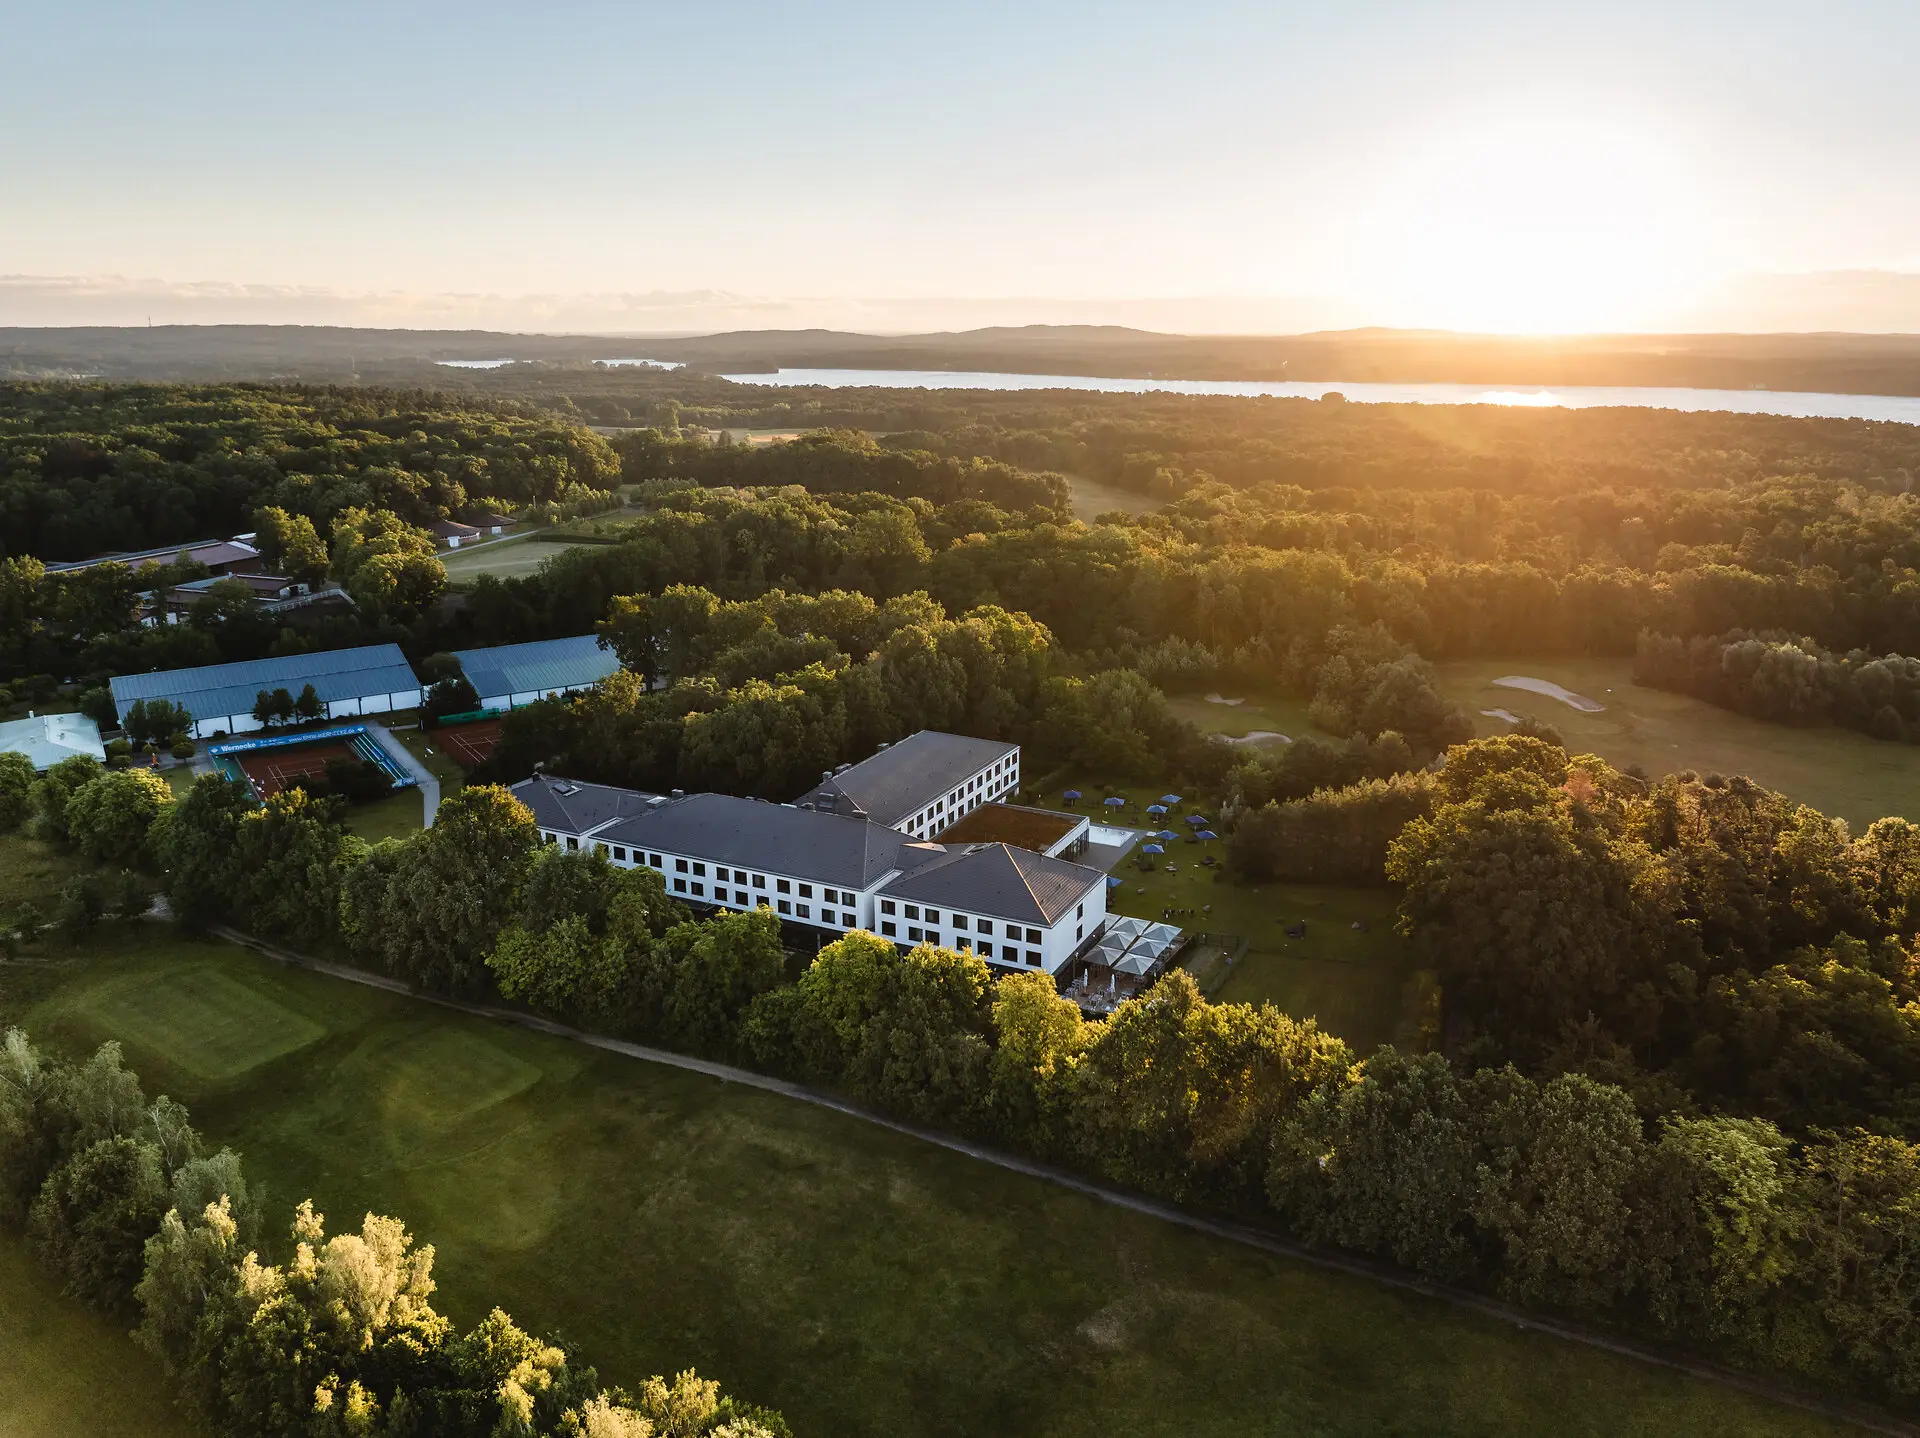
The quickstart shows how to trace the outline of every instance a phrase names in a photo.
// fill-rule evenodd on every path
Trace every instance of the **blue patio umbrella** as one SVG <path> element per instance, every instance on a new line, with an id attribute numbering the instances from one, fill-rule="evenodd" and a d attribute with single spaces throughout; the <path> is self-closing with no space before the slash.
<path id="1" fill-rule="evenodd" d="M 1168 805 L 1176 805 L 1182 802 L 1182 796 L 1175 794 L 1167 794 L 1160 797 L 1160 803 Z"/>
<path id="2" fill-rule="evenodd" d="M 1195 814 L 1186 816 L 1187 822 L 1196 828 L 1206 825 L 1209 821 L 1202 815 Z"/>
<path id="3" fill-rule="evenodd" d="M 1203 841 L 1214 840 L 1218 838 L 1218 834 L 1209 829 L 1203 829 L 1198 832 L 1196 837 Z"/>
<path id="4" fill-rule="evenodd" d="M 1122 886 L 1123 880 L 1117 877 L 1109 876 L 1107 879 L 1107 887 L 1111 890 Z"/>
<path id="5" fill-rule="evenodd" d="M 1106 806 L 1111 808 L 1122 807 L 1126 802 L 1123 798 L 1115 796 L 1107 798 L 1103 801 Z"/>
<path id="6" fill-rule="evenodd" d="M 1081 791 L 1075 790 L 1065 790 L 1062 795 L 1062 799 L 1069 802 L 1079 800 L 1082 796 Z"/>
<path id="7" fill-rule="evenodd" d="M 1164 829 L 1154 833 L 1153 837 L 1159 840 L 1163 841 L 1176 840 L 1179 836 L 1175 831 Z"/>
<path id="8" fill-rule="evenodd" d="M 1164 815 L 1167 811 L 1166 806 L 1159 804 L 1148 805 L 1145 811 L 1148 815 Z"/>
<path id="9" fill-rule="evenodd" d="M 1163 846 L 1157 843 L 1151 843 L 1143 846 L 1142 852 L 1146 854 L 1152 854 L 1157 855 L 1164 854 L 1165 851 Z"/>

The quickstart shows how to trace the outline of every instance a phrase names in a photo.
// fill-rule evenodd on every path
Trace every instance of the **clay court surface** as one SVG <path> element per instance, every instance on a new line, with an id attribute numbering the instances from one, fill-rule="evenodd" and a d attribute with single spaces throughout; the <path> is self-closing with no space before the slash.
<path id="1" fill-rule="evenodd" d="M 488 757 L 497 743 L 501 732 L 501 721 L 496 718 L 430 731 L 429 743 L 436 744 L 463 769 L 473 769 Z"/>
<path id="2" fill-rule="evenodd" d="M 278 792 L 297 777 L 321 777 L 329 760 L 339 758 L 358 761 L 360 757 L 346 743 L 328 742 L 314 745 L 252 751 L 231 756 L 252 782 L 263 799 Z"/>

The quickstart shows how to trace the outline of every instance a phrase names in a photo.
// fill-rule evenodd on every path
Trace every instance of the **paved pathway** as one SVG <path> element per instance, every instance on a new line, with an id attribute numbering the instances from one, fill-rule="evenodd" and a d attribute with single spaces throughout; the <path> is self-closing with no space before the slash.
<path id="1" fill-rule="evenodd" d="M 369 719 L 363 721 L 370 737 L 414 779 L 420 790 L 423 802 L 423 827 L 432 827 L 440 801 L 440 783 L 436 776 L 382 725 Z"/>
<path id="2" fill-rule="evenodd" d="M 525 1012 L 416 992 L 399 980 L 270 945 L 233 928 L 215 925 L 213 933 L 279 962 L 409 997 L 480 1018 L 512 1024 L 641 1061 L 674 1067 L 826 1108 L 1017 1173 L 1079 1192 L 1097 1201 L 1274 1255 L 1414 1294 L 1489 1318 L 1749 1393 L 1768 1400 L 1900 1438 L 1920 1438 L 1920 1428 L 1868 1407 L 1820 1396 L 1755 1375 L 1507 1304 L 1478 1293 L 1434 1283 L 1374 1261 L 1295 1243 L 1263 1230 L 1198 1214 L 1135 1193 L 1102 1185 L 1068 1171 L 938 1130 L 922 1128 L 879 1114 L 838 1096 L 778 1078 L 703 1059 L 586 1032 Z"/>

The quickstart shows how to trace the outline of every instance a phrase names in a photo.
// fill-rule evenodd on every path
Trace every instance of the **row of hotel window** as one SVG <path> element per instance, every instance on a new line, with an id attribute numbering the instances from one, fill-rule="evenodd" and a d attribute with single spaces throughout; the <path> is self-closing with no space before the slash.
<path id="1" fill-rule="evenodd" d="M 1009 755 L 998 761 L 952 794 L 940 800 L 902 826 L 908 832 L 919 838 L 930 825 L 944 826 L 960 814 L 976 806 L 985 796 L 982 791 L 1008 788 L 1013 784 L 1017 755 Z"/>

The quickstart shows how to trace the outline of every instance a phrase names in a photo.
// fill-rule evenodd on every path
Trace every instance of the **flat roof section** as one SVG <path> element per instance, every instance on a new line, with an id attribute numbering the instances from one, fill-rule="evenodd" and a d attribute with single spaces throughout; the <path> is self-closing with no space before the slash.
<path id="1" fill-rule="evenodd" d="M 971 811 L 955 824 L 935 836 L 935 842 L 945 845 L 959 845 L 979 843 L 1002 843 L 1042 853 L 1069 834 L 1084 821 L 1084 817 L 1001 803 L 986 803 Z"/>

